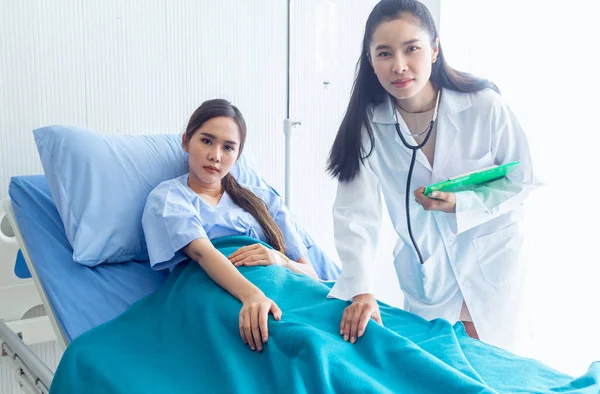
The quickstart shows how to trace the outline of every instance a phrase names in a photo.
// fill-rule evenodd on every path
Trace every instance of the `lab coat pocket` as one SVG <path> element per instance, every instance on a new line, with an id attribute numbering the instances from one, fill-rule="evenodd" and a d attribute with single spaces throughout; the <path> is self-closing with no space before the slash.
<path id="1" fill-rule="evenodd" d="M 441 277 L 445 275 L 440 268 L 439 250 L 428 257 L 422 265 L 413 253 L 412 248 L 407 247 L 400 240 L 394 249 L 394 263 L 398 277 L 399 283 L 402 290 L 423 303 L 430 304 L 435 304 L 445 297 L 444 281 Z"/>
<path id="2" fill-rule="evenodd" d="M 484 278 L 490 285 L 496 288 L 502 288 L 511 285 L 518 277 L 520 271 L 519 260 L 523 238 L 517 223 L 496 232 L 477 238 L 472 241 L 480 268 Z"/>

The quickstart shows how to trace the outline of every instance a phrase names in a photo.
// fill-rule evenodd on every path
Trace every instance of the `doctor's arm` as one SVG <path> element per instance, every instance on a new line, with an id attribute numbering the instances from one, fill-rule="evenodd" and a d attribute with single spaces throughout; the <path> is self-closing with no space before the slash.
<path id="1" fill-rule="evenodd" d="M 491 116 L 492 137 L 491 150 L 495 165 L 500 165 L 519 160 L 520 165 L 506 177 L 478 187 L 473 190 L 454 193 L 456 201 L 455 210 L 456 232 L 461 233 L 506 213 L 520 206 L 531 190 L 538 186 L 534 177 L 528 141 L 515 116 L 507 105 L 501 101 L 494 106 Z"/>
<path id="2" fill-rule="evenodd" d="M 342 264 L 342 273 L 327 297 L 345 300 L 352 300 L 352 304 L 344 310 L 340 325 L 340 333 L 346 341 L 353 343 L 363 335 L 370 318 L 382 324 L 378 305 L 373 294 L 373 287 L 371 279 L 372 261 L 375 257 L 381 222 L 382 211 L 381 200 L 381 190 L 378 178 L 371 168 L 366 159 L 355 178 L 351 181 L 338 183 L 337 193 L 333 208 L 334 234 L 336 248 Z"/>
<path id="3" fill-rule="evenodd" d="M 250 346 L 252 350 L 262 350 L 263 345 L 268 339 L 268 314 L 272 313 L 275 320 L 280 320 L 282 313 L 276 303 L 266 297 L 262 291 L 249 281 L 231 264 L 229 260 L 218 251 L 207 238 L 197 238 L 188 244 L 183 250 L 186 255 L 198 263 L 216 283 L 243 303 L 239 318 L 239 330 L 243 341 Z"/>

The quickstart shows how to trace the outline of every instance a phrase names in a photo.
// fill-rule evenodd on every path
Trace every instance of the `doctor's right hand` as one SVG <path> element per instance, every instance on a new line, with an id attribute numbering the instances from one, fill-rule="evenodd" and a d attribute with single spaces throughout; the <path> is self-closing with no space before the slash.
<path id="1" fill-rule="evenodd" d="M 370 319 L 372 319 L 378 323 L 383 325 L 380 313 L 379 307 L 373 294 L 362 294 L 354 297 L 351 305 L 345 308 L 340 325 L 340 333 L 343 337 L 344 341 L 350 341 L 353 345 L 364 333 L 367 325 Z"/>
<path id="2" fill-rule="evenodd" d="M 242 300 L 243 304 L 239 316 L 239 328 L 240 334 L 244 343 L 249 345 L 252 350 L 262 351 L 263 345 L 268 339 L 268 314 L 271 313 L 278 322 L 281 318 L 282 312 L 275 302 L 265 296 L 261 291 L 257 291 L 245 299 Z"/>

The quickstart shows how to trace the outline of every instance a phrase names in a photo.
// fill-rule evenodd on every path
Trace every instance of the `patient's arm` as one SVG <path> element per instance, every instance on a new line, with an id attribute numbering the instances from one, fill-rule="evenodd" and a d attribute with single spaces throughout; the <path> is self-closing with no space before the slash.
<path id="1" fill-rule="evenodd" d="M 199 264 L 214 281 L 226 290 L 240 301 L 254 293 L 260 290 L 240 274 L 238 270 L 234 269 L 225 258 L 211 243 L 207 238 L 198 238 L 191 242 L 183 249 L 184 253 Z"/>
<path id="2" fill-rule="evenodd" d="M 281 254 L 286 262 L 284 266 L 296 273 L 304 274 L 310 276 L 315 279 L 319 279 L 316 272 L 312 266 L 309 260 L 306 256 L 302 256 L 296 263 L 285 256 L 286 255 Z"/>
<path id="3" fill-rule="evenodd" d="M 244 277 L 229 261 L 223 254 L 216 249 L 207 238 L 199 238 L 194 240 L 183 249 L 184 253 L 198 263 L 210 277 L 215 282 L 244 304 L 240 312 L 239 323 L 240 335 L 245 343 L 249 344 L 252 349 L 261 351 L 264 343 L 268 338 L 268 328 L 267 324 L 268 314 L 272 313 L 275 320 L 280 320 L 282 312 L 273 301 L 266 297 L 262 291 Z"/>
<path id="4" fill-rule="evenodd" d="M 240 248 L 228 257 L 231 262 L 237 267 L 242 266 L 256 266 L 279 265 L 284 267 L 296 273 L 308 275 L 316 279 L 319 279 L 316 273 L 306 256 L 301 257 L 296 263 L 282 253 L 258 243 L 251 245 Z"/>

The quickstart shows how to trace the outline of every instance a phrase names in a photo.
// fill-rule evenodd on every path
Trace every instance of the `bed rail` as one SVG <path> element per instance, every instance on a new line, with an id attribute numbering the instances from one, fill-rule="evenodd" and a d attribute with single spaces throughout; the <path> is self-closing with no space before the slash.
<path id="1" fill-rule="evenodd" d="M 0 321 L 0 344 L 2 351 L 2 355 L 6 357 L 16 372 L 16 378 L 18 383 L 22 390 L 26 390 L 30 393 L 35 394 L 48 394 L 54 374 L 23 342 L 3 321 Z"/>
<path id="2" fill-rule="evenodd" d="M 11 201 L 8 198 L 3 201 L 3 206 L 6 216 L 23 255 L 28 268 L 31 273 L 33 282 L 43 305 L 49 321 L 53 329 L 55 336 L 49 339 L 57 339 L 60 349 L 62 350 L 66 349 L 68 342 L 57 320 L 53 310 L 51 307 L 43 287 L 37 275 L 37 271 L 32 263 L 30 256 L 14 214 Z"/>

